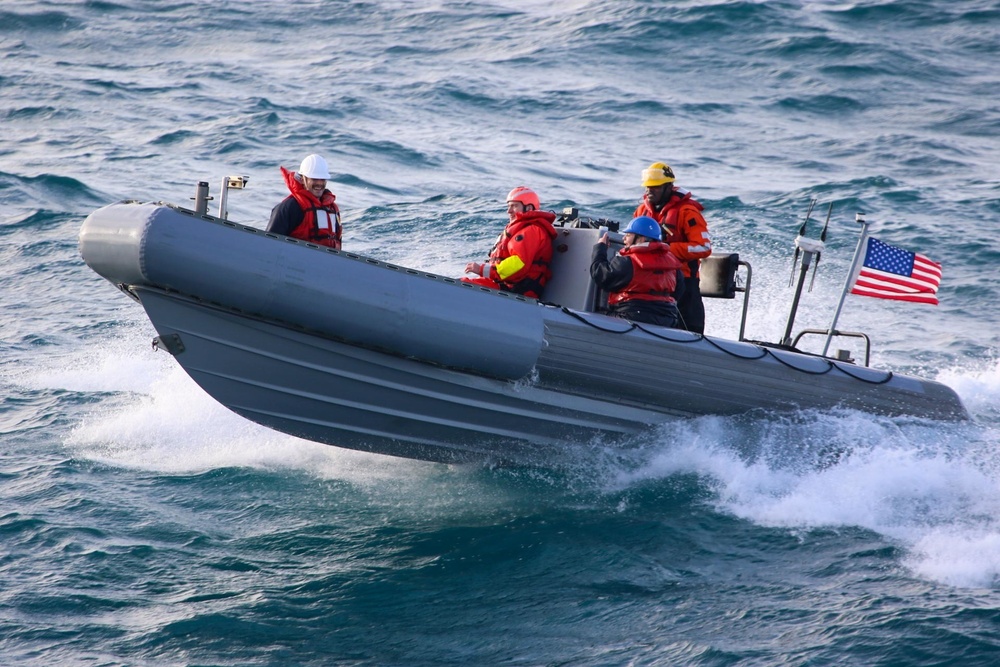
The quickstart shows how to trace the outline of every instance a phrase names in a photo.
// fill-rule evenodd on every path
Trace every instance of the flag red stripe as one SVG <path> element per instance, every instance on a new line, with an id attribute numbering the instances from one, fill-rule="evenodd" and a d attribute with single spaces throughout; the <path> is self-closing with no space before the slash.
<path id="1" fill-rule="evenodd" d="M 926 292 L 936 292 L 939 285 L 937 282 L 906 278 L 895 274 L 864 268 L 860 274 L 857 282 L 861 282 L 865 280 L 880 283 L 885 283 L 887 287 L 890 285 L 894 285 L 915 291 Z"/>
<path id="2" fill-rule="evenodd" d="M 937 297 L 931 293 L 909 293 L 889 292 L 878 290 L 855 287 L 851 290 L 851 294 L 866 296 L 890 300 L 897 300 L 910 302 L 925 303 L 935 305 L 939 304 Z"/>

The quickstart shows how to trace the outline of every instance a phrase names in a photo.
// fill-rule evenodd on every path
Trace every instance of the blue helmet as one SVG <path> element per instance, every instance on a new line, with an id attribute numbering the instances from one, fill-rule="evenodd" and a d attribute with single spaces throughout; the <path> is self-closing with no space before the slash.
<path id="1" fill-rule="evenodd" d="M 631 233 L 640 235 L 657 241 L 661 240 L 661 230 L 659 224 L 652 217 L 646 216 L 641 216 L 633 219 L 623 231 L 623 233 Z"/>

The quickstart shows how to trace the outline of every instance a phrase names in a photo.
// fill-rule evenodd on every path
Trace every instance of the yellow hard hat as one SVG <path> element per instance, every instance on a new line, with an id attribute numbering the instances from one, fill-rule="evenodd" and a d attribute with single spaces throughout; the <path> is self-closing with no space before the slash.
<path id="1" fill-rule="evenodd" d="M 654 187 L 669 183 L 673 183 L 676 179 L 670 166 L 661 162 L 657 162 L 652 164 L 642 172 L 642 183 L 643 187 Z"/>

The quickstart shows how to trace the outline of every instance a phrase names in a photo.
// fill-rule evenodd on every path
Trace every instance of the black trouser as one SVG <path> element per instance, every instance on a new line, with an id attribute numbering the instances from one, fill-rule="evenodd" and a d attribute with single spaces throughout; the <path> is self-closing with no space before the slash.
<path id="1" fill-rule="evenodd" d="M 683 327 L 690 331 L 703 334 L 705 325 L 705 312 L 700 289 L 700 281 L 698 277 L 684 278 L 683 292 L 679 295 L 677 305 L 682 321 Z"/>
<path id="2" fill-rule="evenodd" d="M 609 314 L 628 319 L 634 322 L 642 322 L 670 328 L 681 328 L 678 312 L 674 303 L 642 300 L 629 300 L 609 307 Z"/>

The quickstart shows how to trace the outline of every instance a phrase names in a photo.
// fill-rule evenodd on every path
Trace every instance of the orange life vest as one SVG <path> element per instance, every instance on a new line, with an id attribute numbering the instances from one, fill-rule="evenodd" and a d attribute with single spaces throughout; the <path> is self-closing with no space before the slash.
<path id="1" fill-rule="evenodd" d="M 322 197 L 318 198 L 305 188 L 302 182 L 297 179 L 295 173 L 281 167 L 281 171 L 292 197 L 296 200 L 303 212 L 303 221 L 291 232 L 290 236 L 313 243 L 339 249 L 341 248 L 342 229 L 339 208 L 335 202 L 335 195 L 328 190 L 324 190 Z"/>

